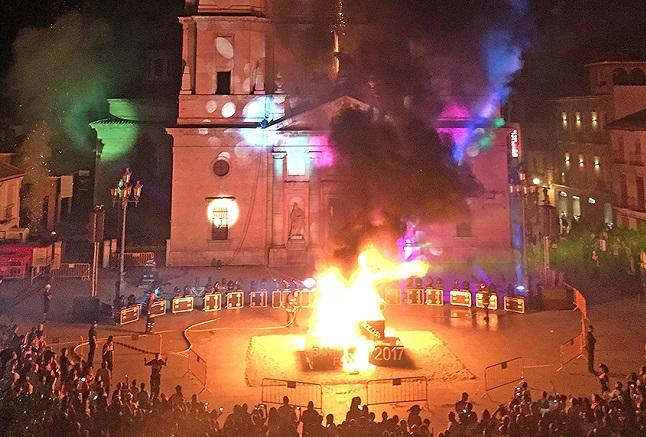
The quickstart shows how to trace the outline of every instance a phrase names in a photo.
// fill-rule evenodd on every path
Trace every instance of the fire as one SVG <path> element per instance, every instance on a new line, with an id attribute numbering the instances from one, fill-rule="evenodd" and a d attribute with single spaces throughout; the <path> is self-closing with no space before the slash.
<path id="1" fill-rule="evenodd" d="M 429 265 L 420 261 L 397 263 L 387 259 L 374 247 L 370 246 L 358 255 L 358 266 L 349 279 L 344 277 L 338 268 L 330 267 L 317 276 L 317 295 L 310 320 L 308 335 L 316 338 L 320 347 L 343 350 L 343 369 L 350 372 L 369 370 L 374 367 L 369 361 L 375 343 L 360 333 L 359 327 L 362 322 L 384 320 L 383 310 L 383 300 L 377 292 L 377 285 L 414 276 L 425 276 Z"/>

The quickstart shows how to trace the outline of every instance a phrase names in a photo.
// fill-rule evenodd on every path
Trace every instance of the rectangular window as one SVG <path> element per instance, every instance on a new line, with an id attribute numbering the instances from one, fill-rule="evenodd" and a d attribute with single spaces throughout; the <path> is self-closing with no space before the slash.
<path id="1" fill-rule="evenodd" d="M 8 221 L 12 219 L 13 219 L 15 206 L 14 204 L 10 204 L 5 207 L 5 215 L 4 219 Z"/>
<path id="2" fill-rule="evenodd" d="M 581 215 L 581 206 L 580 197 L 578 196 L 572 196 L 572 215 L 576 218 L 578 219 Z"/>
<path id="3" fill-rule="evenodd" d="M 582 168 L 585 165 L 584 156 L 583 154 L 579 154 L 578 160 L 579 166 L 580 167 Z"/>
<path id="4" fill-rule="evenodd" d="M 562 127 L 565 129 L 567 128 L 568 123 L 568 119 L 567 112 L 563 111 L 561 114 Z"/>
<path id="5" fill-rule="evenodd" d="M 577 129 L 581 127 L 581 114 L 580 112 L 576 112 L 575 115 L 575 121 Z"/>
<path id="6" fill-rule="evenodd" d="M 472 232 L 472 228 L 470 223 L 464 222 L 465 223 L 461 223 L 456 226 L 456 236 L 459 237 L 471 237 L 473 236 Z"/>
<path id="7" fill-rule="evenodd" d="M 627 206 L 628 202 L 628 201 L 627 179 L 625 174 L 621 174 L 623 175 L 620 175 L 620 205 L 623 207 Z"/>
<path id="8" fill-rule="evenodd" d="M 294 152 L 289 152 L 287 156 L 287 172 L 289 176 L 304 176 L 306 173 L 306 162 L 305 160 L 306 156 L 304 153 Z"/>
<path id="9" fill-rule="evenodd" d="M 216 73 L 216 94 L 221 95 L 227 95 L 231 94 L 231 71 L 220 71 Z"/>
<path id="10" fill-rule="evenodd" d="M 211 223 L 211 240 L 228 240 L 229 236 L 228 235 L 229 228 L 228 223 L 228 208 L 215 208 L 212 210 Z"/>
<path id="11" fill-rule="evenodd" d="M 636 177 L 636 187 L 637 203 L 637 207 L 639 211 L 644 211 L 645 207 L 645 201 L 644 182 L 644 178 L 642 177 Z"/>

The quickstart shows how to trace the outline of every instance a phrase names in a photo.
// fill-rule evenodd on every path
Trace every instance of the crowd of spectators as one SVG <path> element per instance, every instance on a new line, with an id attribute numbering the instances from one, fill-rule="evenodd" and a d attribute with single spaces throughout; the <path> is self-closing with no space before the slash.
<path id="1" fill-rule="evenodd" d="M 321 414 L 311 401 L 304 410 L 291 405 L 287 396 L 279 407 L 235 405 L 230 413 L 221 408 L 211 409 L 194 395 L 189 399 L 185 398 L 180 385 L 171 396 L 151 397 L 145 383 L 134 381 L 111 381 L 111 373 L 104 364 L 96 371 L 83 360 L 72 356 L 64 348 L 57 355 L 47 346 L 45 327 L 41 324 L 26 335 L 19 335 L 13 326 L 5 336 L 5 343 L 0 355 L 0 436 L 92 436 L 255 437 L 259 436 L 278 437 L 405 437 L 538 436 L 542 437 L 617 436 L 637 437 L 646 435 L 646 365 L 639 374 L 633 372 L 625 382 L 617 381 L 611 386 L 607 371 L 600 373 L 601 392 L 590 398 L 543 394 L 535 400 L 525 382 L 517 388 L 508 404 L 499 406 L 495 411 L 484 410 L 478 415 L 465 392 L 448 415 L 448 423 L 432 423 L 422 415 L 422 409 L 418 404 L 409 408 L 404 418 L 384 412 L 378 417 L 355 396 L 344 418 Z"/>

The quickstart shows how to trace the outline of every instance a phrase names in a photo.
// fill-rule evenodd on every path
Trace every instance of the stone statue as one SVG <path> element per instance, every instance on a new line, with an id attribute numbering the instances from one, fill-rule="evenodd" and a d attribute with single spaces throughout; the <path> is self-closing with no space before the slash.
<path id="1" fill-rule="evenodd" d="M 289 239 L 304 239 L 305 223 L 305 214 L 303 209 L 299 207 L 298 203 L 294 202 L 292 210 L 289 217 L 290 221 L 289 228 Z"/>

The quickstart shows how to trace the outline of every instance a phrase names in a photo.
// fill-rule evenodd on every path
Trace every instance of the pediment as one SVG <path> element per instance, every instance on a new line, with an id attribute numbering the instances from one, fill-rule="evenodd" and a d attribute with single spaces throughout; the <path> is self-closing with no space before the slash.
<path id="1" fill-rule="evenodd" d="M 278 130 L 327 130 L 332 119 L 342 110 L 346 108 L 355 108 L 365 110 L 369 110 L 371 106 L 359 100 L 349 96 L 342 96 L 332 100 L 281 119 L 276 121 L 274 128 Z"/>

